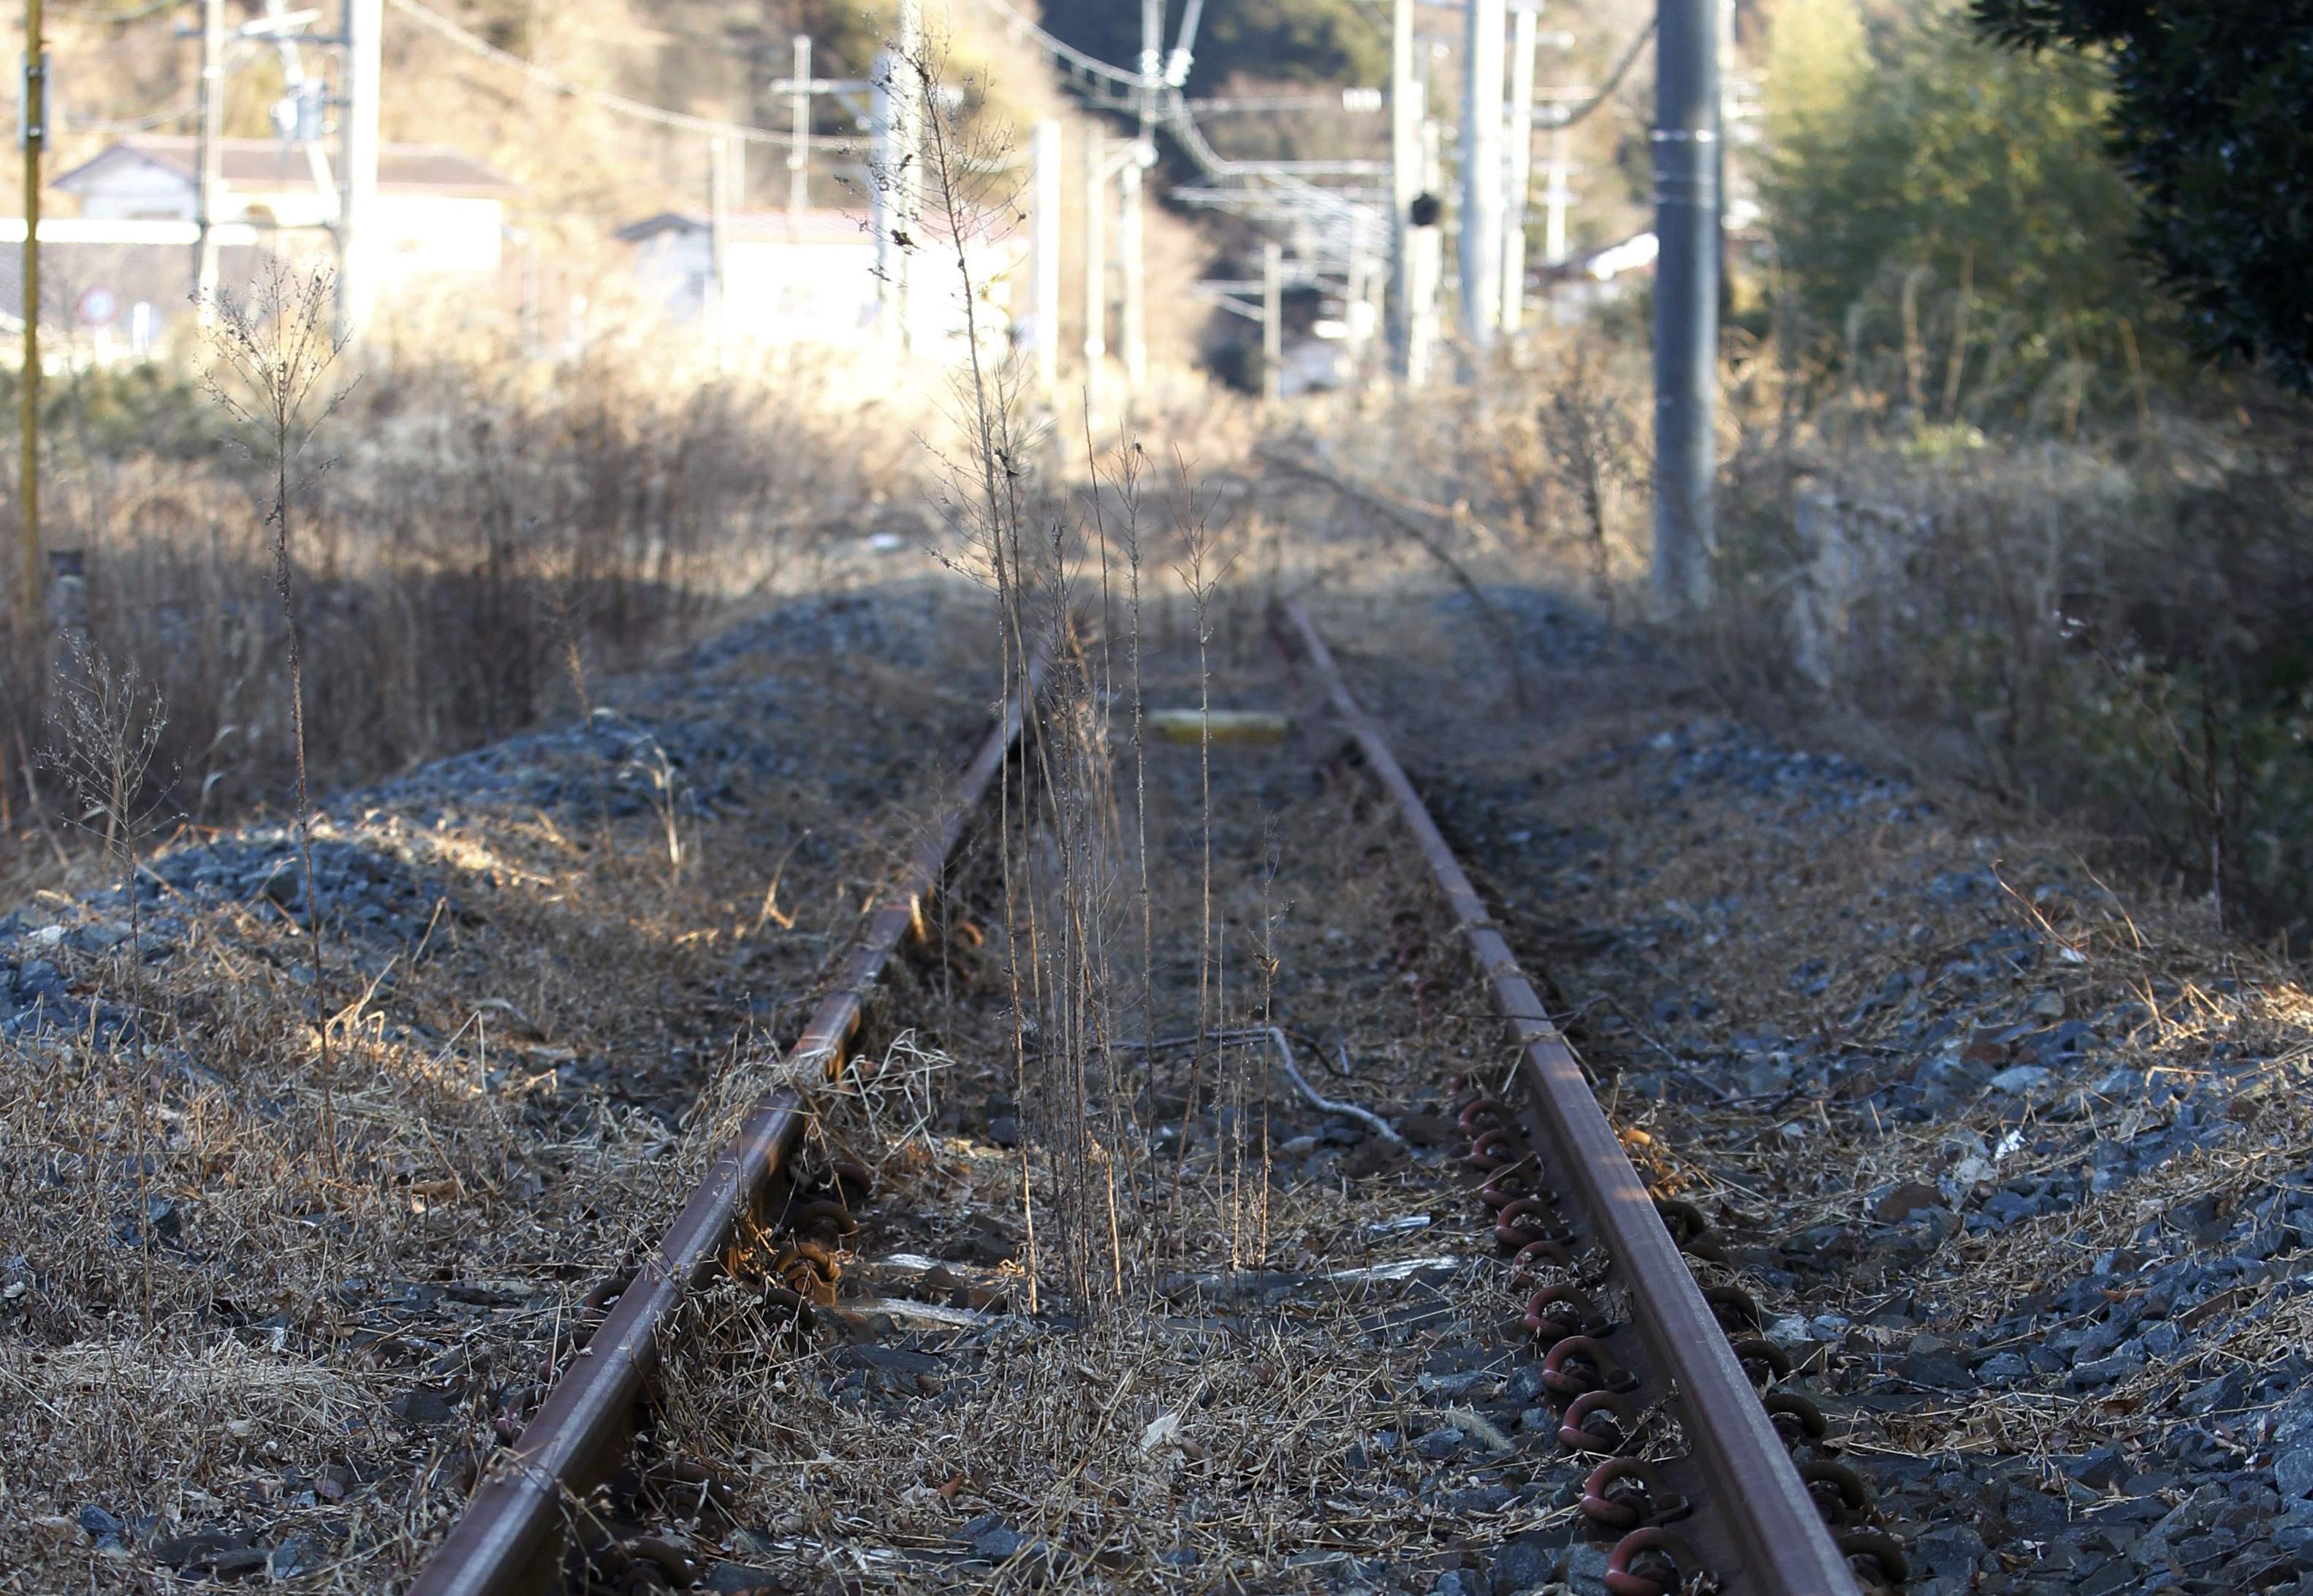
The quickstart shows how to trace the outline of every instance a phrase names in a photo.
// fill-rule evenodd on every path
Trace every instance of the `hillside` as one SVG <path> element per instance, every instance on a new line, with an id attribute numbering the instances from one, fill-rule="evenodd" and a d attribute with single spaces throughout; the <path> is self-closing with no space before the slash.
<path id="1" fill-rule="evenodd" d="M 611 240 L 619 226 L 661 209 L 704 207 L 709 161 L 708 137 L 618 113 L 554 86 L 575 83 L 673 110 L 784 129 L 789 108 L 769 86 L 789 72 L 794 35 L 811 35 L 816 76 L 858 79 L 872 75 L 890 3 L 848 0 L 422 0 L 422 8 L 503 55 L 461 48 L 400 0 L 386 8 L 386 138 L 452 145 L 486 159 L 521 186 L 511 212 L 539 303 L 613 303 L 623 291 L 628 252 Z M 1377 87 L 1386 79 L 1388 6 L 1382 0 L 1210 0 L 1186 86 L 1206 138 L 1225 155 L 1243 158 L 1385 157 L 1387 118 L 1325 103 L 1324 85 Z M 60 114 L 49 172 L 61 172 L 133 128 L 190 133 L 196 48 L 179 27 L 188 13 L 166 10 L 115 24 L 63 12 L 51 31 Z M 1081 153 L 1086 127 L 1048 62 L 990 0 L 927 0 L 927 27 L 949 53 L 951 78 L 973 84 L 986 129 L 1003 137 L 1047 115 L 1066 122 L 1063 341 L 1080 339 Z M 1609 106 L 1569 140 L 1574 248 L 1606 243 L 1643 224 L 1650 60 L 1642 57 Z M 1159 360 L 1187 359 L 1214 328 L 1188 287 L 1201 276 L 1244 276 L 1253 267 L 1253 235 L 1209 214 L 1160 206 L 1149 224 L 1150 335 Z M 1536 65 L 1543 100 L 1569 98 L 1602 80 L 1649 13 L 1643 0 L 1584 0 L 1551 8 L 1548 47 Z M 1130 64 L 1139 55 L 1139 7 L 1115 0 L 1046 0 L 1044 20 L 1065 40 L 1103 59 Z M 266 137 L 284 87 L 283 63 L 273 49 L 252 43 L 235 55 L 228 83 L 226 127 L 236 136 Z M 1458 15 L 1427 7 L 1418 13 L 1433 114 L 1450 127 L 1459 100 Z M 858 152 L 817 152 L 810 171 L 814 205 L 859 206 L 867 184 Z M 743 149 L 742 206 L 777 206 L 788 192 L 785 148 L 757 142 Z M 857 112 L 829 95 L 814 106 L 814 132 L 836 139 L 860 135 Z M 1170 145 L 1154 192 L 1199 175 Z M 1243 103 L 1267 87 L 1315 103 Z M 257 8 L 232 0 L 226 16 L 235 27 Z M 333 71 L 320 50 L 309 50 L 304 71 Z M 1183 7 L 1165 6 L 1168 44 Z M 1535 182 L 1542 188 L 1546 162 L 1538 146 Z"/>

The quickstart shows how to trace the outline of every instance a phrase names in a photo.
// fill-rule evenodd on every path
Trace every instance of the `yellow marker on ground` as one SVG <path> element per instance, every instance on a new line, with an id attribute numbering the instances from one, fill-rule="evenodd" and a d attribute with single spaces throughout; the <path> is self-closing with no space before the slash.
<path id="1" fill-rule="evenodd" d="M 1160 739 L 1177 743 L 1196 744 L 1203 739 L 1209 727 L 1212 742 L 1267 743 L 1281 742 L 1289 728 L 1289 717 L 1278 712 L 1186 708 L 1151 711 L 1148 718 L 1150 728 Z"/>

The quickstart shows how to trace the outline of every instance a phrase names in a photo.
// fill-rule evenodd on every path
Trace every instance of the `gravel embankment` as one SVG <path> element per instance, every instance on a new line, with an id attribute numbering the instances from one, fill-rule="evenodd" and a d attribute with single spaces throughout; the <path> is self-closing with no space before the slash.
<path id="1" fill-rule="evenodd" d="M 1429 785 L 1450 823 L 1485 861 L 1522 943 L 1554 977 L 1574 1033 L 1626 1124 L 1646 1130 L 1661 1171 L 1746 1243 L 1736 1259 L 1788 1351 L 1830 1393 L 1850 1451 L 1911 1541 L 1919 1592 L 2313 1590 L 2313 1108 L 2303 1087 L 2313 1045 L 2313 1005 L 2290 969 L 2217 930 L 2208 906 L 2115 886 L 2062 837 L 1969 799 L 1879 776 L 1844 758 L 1791 748 L 1710 713 L 1672 672 L 1638 660 L 1605 671 L 1596 642 L 1553 645 L 1580 625 L 1543 601 L 1522 605 L 1545 713 L 1524 739 L 1433 713 Z"/>
<path id="2" fill-rule="evenodd" d="M 509 1390 L 535 1381 L 542 1351 L 592 1282 L 660 1222 L 688 1174 L 676 1153 L 685 1113 L 744 1039 L 795 1008 L 914 818 L 926 760 L 945 761 L 983 724 L 987 701 L 954 621 L 979 610 L 955 583 L 875 582 L 783 607 L 651 674 L 593 685 L 594 713 L 328 799 L 312 851 L 324 954 L 319 999 L 304 930 L 306 883 L 291 830 L 271 822 L 159 851 L 139 876 L 136 934 L 120 889 L 39 899 L 0 919 L 0 1059 L 14 1088 L 0 1109 L 0 1407 L 43 1417 L 0 1436 L 0 1589 L 141 1588 L 171 1575 L 365 1591 L 391 1585 L 457 1502 Z"/>

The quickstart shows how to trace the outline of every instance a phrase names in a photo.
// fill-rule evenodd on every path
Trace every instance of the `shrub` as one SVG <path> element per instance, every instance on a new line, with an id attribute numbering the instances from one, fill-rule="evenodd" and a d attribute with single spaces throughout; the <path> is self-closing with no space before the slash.
<path id="1" fill-rule="evenodd" d="M 1916 413 L 1985 421 L 2027 417 L 2054 392 L 2063 408 L 2133 398 L 2148 364 L 2165 373 L 2180 368 L 2174 321 L 2130 249 L 2139 208 L 2101 140 L 2109 94 L 2102 67 L 2075 56 L 2016 56 L 1979 38 L 1950 0 L 1907 0 L 1865 13 L 1855 0 L 1789 0 L 1778 12 L 1770 77 L 1771 157 L 1763 180 L 1785 330 L 1835 364 L 1842 381 L 1865 387 Z"/>

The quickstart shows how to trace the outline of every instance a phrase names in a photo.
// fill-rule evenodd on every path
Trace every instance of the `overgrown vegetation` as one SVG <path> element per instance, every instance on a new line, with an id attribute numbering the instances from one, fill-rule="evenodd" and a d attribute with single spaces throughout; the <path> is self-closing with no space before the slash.
<path id="1" fill-rule="evenodd" d="M 1974 12 L 1987 31 L 2006 42 L 2037 53 L 2069 46 L 2110 66 L 2114 91 L 2106 114 L 2115 155 L 2145 201 L 2138 238 L 2159 267 L 2164 285 L 2182 306 L 2194 343 L 2205 354 L 2256 362 L 2297 391 L 2313 390 L 2313 316 L 2301 288 L 2313 141 L 2307 115 L 2313 103 L 2313 4 L 2298 0 L 2245 6 L 2221 0 L 1974 0 Z"/>
<path id="2" fill-rule="evenodd" d="M 280 662 L 294 626 L 303 639 L 308 767 L 321 791 L 516 731 L 567 705 L 573 653 L 593 669 L 622 669 L 728 615 L 765 584 L 881 526 L 913 444 L 903 427 L 875 431 L 834 403 L 804 411 L 740 383 L 669 392 L 638 373 L 602 364 L 492 379 L 451 365 L 365 375 L 312 445 L 294 546 L 297 574 L 286 613 L 276 588 L 275 471 L 270 443 L 251 458 L 224 409 L 148 375 L 89 380 L 92 414 L 136 409 L 151 393 L 205 418 L 163 430 L 151 445 L 67 426 L 52 434 L 46 541 L 86 555 L 89 645 L 166 706 L 167 729 L 151 763 L 170 815 L 207 822 L 286 800 L 295 766 L 295 694 Z M 28 837 L 57 823 L 57 798 L 40 777 L 46 668 L 9 617 L 0 627 L 0 761 L 6 768 L 0 821 Z"/>
<path id="3" fill-rule="evenodd" d="M 1979 38 L 1951 0 L 1906 0 L 1869 12 L 1855 0 L 1789 0 L 1778 9 L 1768 67 L 1771 155 L 1761 183 L 1773 240 L 1769 294 L 1785 354 L 1810 355 L 1826 374 L 1885 389 L 1913 413 L 1941 421 L 2071 420 L 2085 404 L 2132 405 L 2151 373 L 2165 380 L 2184 374 L 2174 311 L 2160 297 L 2129 247 L 2139 207 L 2102 145 L 2109 93 L 2101 67 L 2070 57 L 2012 55 Z"/>
<path id="4" fill-rule="evenodd" d="M 2143 100 L 2170 40 L 2108 64 L 2058 51 L 2010 52 L 1985 39 L 1956 0 L 1790 0 L 1776 13 L 1770 129 L 1777 151 L 1764 190 L 1774 243 L 1771 343 L 1734 372 L 1741 434 L 1722 551 L 1728 624 L 1746 680 L 1794 682 L 1939 740 L 2001 791 L 2049 804 L 2114 834 L 2124 853 L 2211 893 L 2247 923 L 2304 931 L 2313 902 L 2313 856 L 2300 842 L 2313 809 L 2307 632 L 2313 596 L 2300 557 L 2313 516 L 2299 482 L 2313 418 L 2250 380 L 2215 379 L 2194 366 L 2187 346 L 2223 344 L 2185 283 L 2193 327 L 2168 295 L 2190 270 L 2205 287 L 2233 267 L 2159 248 L 2159 276 L 2139 260 L 2136 241 L 2176 230 L 2196 199 L 2147 180 L 2147 145 L 2173 114 Z M 2088 41 L 2087 6 L 1985 6 L 2022 42 Z M 2235 63 L 2212 35 L 2203 58 L 2222 73 Z M 2227 31 L 2188 4 L 2182 28 Z"/>

